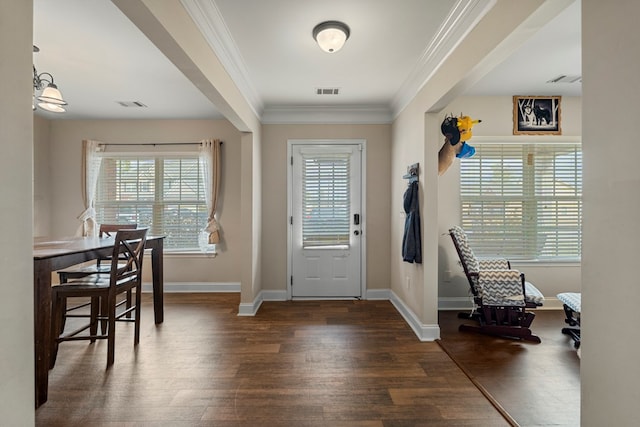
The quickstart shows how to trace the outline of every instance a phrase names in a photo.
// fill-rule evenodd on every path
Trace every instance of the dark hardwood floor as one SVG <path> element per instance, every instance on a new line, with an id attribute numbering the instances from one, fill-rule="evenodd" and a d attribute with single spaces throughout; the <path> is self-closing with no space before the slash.
<path id="1" fill-rule="evenodd" d="M 537 310 L 535 319 L 531 327 L 534 333 L 543 341 L 539 344 L 511 340 L 472 333 L 457 332 L 458 326 L 465 321 L 457 318 L 457 312 L 448 311 L 439 313 L 439 321 L 441 328 L 441 342 L 445 350 L 459 363 L 463 370 L 491 395 L 518 424 L 524 426 L 580 426 L 580 362 L 571 339 L 560 331 L 565 324 L 563 310 Z"/>
<path id="2" fill-rule="evenodd" d="M 133 324 L 117 324 L 115 364 L 106 371 L 106 343 L 69 342 L 61 344 L 55 368 L 50 371 L 49 400 L 36 411 L 36 425 L 41 426 L 383 426 L 499 426 L 510 424 L 436 342 L 420 342 L 389 301 L 264 302 L 256 317 L 237 317 L 239 294 L 167 294 L 165 298 L 165 323 L 154 326 L 151 302 L 144 298 L 140 346 L 133 348 Z M 503 376 L 518 377 L 524 369 L 528 376 L 522 381 L 540 386 L 532 401 L 517 401 L 516 406 L 534 406 L 537 412 L 556 411 L 555 395 L 580 379 L 562 379 L 551 372 L 558 361 L 553 351 L 543 351 L 547 338 L 543 336 L 543 344 L 497 344 L 508 351 L 498 363 L 512 367 Z M 468 336 L 456 338 L 457 318 L 450 323 L 443 314 L 443 343 L 455 353 L 467 339 L 477 342 L 470 349 L 483 353 L 487 343 Z M 489 365 L 480 364 L 476 376 L 493 378 L 496 373 Z M 578 362 L 571 369 L 568 353 L 566 375 L 576 375 Z M 562 336 L 548 342 L 557 348 L 565 344 Z M 505 384 L 496 380 L 496 394 Z M 540 362 L 528 361 L 530 354 Z"/>

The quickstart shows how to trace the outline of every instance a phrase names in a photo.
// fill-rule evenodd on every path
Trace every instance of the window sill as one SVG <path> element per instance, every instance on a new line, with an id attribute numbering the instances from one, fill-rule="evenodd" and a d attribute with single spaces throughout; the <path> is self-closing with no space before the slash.
<path id="1" fill-rule="evenodd" d="M 186 257 L 193 258 L 214 258 L 219 254 L 213 251 L 205 253 L 199 250 L 170 251 L 165 250 L 164 253 L 165 258 L 182 258 Z"/>
<path id="2" fill-rule="evenodd" d="M 510 260 L 511 264 L 523 265 L 539 267 L 551 267 L 549 268 L 558 267 L 581 267 L 581 260 L 575 259 L 571 260 L 559 260 L 555 261 L 551 260 Z"/>

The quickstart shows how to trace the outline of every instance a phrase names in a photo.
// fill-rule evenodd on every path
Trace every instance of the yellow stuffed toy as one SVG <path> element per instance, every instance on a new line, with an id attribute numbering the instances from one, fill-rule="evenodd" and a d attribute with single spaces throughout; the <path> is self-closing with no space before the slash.
<path id="1" fill-rule="evenodd" d="M 463 158 L 467 158 L 475 155 L 475 148 L 465 143 L 472 137 L 472 127 L 482 121 L 472 119 L 468 116 L 459 116 L 461 117 L 446 116 L 441 126 L 441 131 L 445 137 L 445 142 L 439 152 L 439 176 L 443 175 L 453 162 L 454 157 Z"/>

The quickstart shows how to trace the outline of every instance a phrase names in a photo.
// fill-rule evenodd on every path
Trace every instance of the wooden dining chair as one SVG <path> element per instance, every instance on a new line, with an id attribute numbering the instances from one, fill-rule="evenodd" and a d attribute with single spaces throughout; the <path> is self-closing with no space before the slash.
<path id="1" fill-rule="evenodd" d="M 65 283 L 69 280 L 83 278 L 92 275 L 101 274 L 108 275 L 111 268 L 110 256 L 106 258 L 98 258 L 93 264 L 80 267 L 74 267 L 57 271 L 60 283 Z M 90 313 L 88 314 L 81 309 L 91 306 L 91 301 L 84 301 L 72 304 L 70 307 L 64 307 L 65 316 L 63 317 L 62 326 L 64 328 L 67 317 L 89 317 Z M 137 229 L 137 223 L 130 224 L 100 224 L 99 233 L 100 238 L 114 236 L 118 230 L 125 229 Z M 129 292 L 126 297 L 128 308 L 130 304 L 131 293 Z M 106 323 L 103 321 L 103 328 L 106 328 Z"/>
<path id="2" fill-rule="evenodd" d="M 110 258 L 99 258 L 91 265 L 75 268 L 71 268 L 57 271 L 60 281 L 60 283 L 64 283 L 71 279 L 76 279 L 95 274 L 108 274 L 111 267 Z M 99 236 L 100 238 L 113 236 L 118 230 L 125 229 L 136 229 L 138 226 L 137 222 L 132 224 L 100 224 L 99 231 Z"/>
<path id="3" fill-rule="evenodd" d="M 107 339 L 107 368 L 113 364 L 115 351 L 115 321 L 127 321 L 134 322 L 134 345 L 139 344 L 140 328 L 142 266 L 148 228 L 131 230 L 122 229 L 117 231 L 111 258 L 110 271 L 108 277 L 93 275 L 52 286 L 52 306 L 50 368 L 54 367 L 60 342 L 75 340 L 89 340 L 93 342 L 99 339 Z M 91 311 L 88 322 L 66 333 L 63 323 L 67 298 L 82 297 L 92 300 Z M 124 308 L 117 301 L 118 294 L 134 290 L 135 296 L 134 303 Z M 106 321 L 107 327 L 98 334 L 98 325 L 99 321 Z M 81 333 L 89 329 L 88 335 Z M 127 261 L 122 263 L 123 258 Z"/>

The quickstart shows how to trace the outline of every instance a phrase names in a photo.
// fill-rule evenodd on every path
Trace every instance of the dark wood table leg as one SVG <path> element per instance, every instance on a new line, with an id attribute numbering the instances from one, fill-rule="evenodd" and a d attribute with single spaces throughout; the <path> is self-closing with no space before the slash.
<path id="1" fill-rule="evenodd" d="M 154 243 L 151 254 L 152 268 L 152 276 L 154 313 L 155 323 L 158 324 L 162 323 L 164 318 L 163 309 L 163 285 L 164 287 L 163 278 L 163 239 L 157 239 Z"/>
<path id="2" fill-rule="evenodd" d="M 34 342 L 35 364 L 35 406 L 38 407 L 47 401 L 48 389 L 49 353 L 50 346 L 51 294 L 51 264 L 49 260 L 38 260 L 34 262 Z"/>

